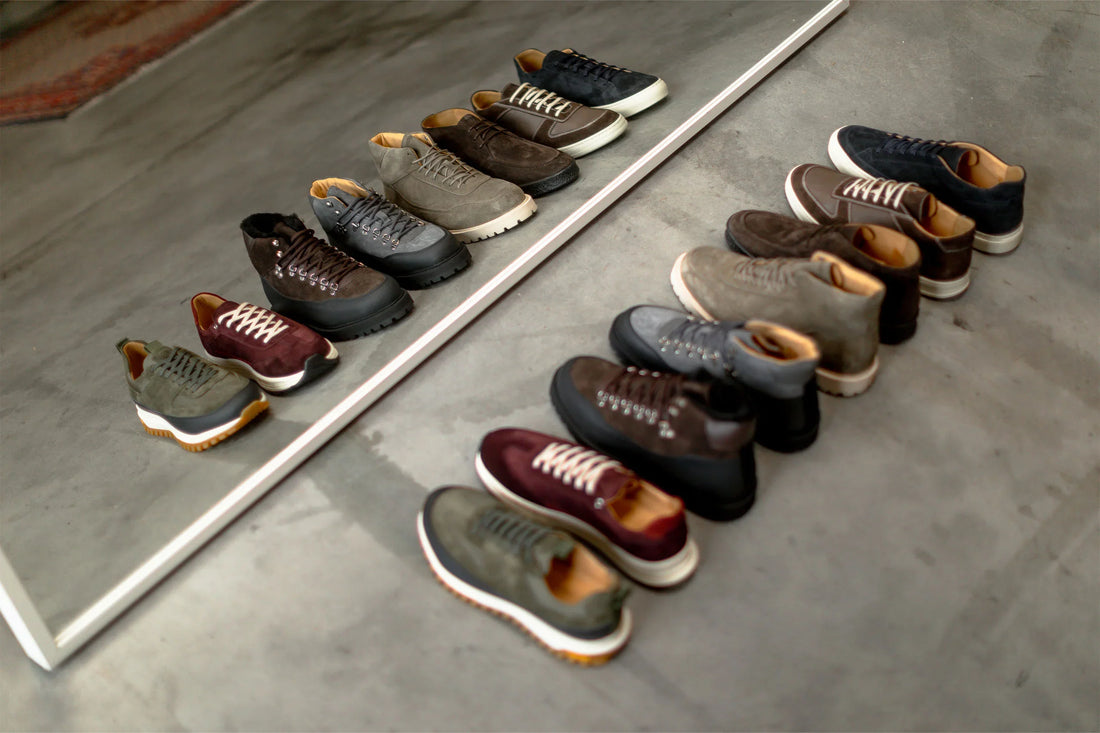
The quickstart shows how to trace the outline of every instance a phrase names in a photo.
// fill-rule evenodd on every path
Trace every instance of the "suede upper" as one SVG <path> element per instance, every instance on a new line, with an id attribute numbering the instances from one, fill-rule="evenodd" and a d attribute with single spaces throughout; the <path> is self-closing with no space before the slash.
<path id="1" fill-rule="evenodd" d="M 659 80 L 656 76 L 632 71 L 593 60 L 570 49 L 554 50 L 544 54 L 534 49 L 529 49 L 515 56 L 515 63 L 520 82 L 525 82 L 537 87 L 550 90 L 566 98 L 591 107 L 595 107 L 615 103 L 642 91 Z"/>

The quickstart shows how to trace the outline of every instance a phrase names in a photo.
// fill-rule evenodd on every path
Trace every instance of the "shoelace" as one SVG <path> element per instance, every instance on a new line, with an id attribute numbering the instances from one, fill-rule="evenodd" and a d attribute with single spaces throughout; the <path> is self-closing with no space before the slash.
<path id="1" fill-rule="evenodd" d="M 355 199 L 344 212 L 338 212 L 337 224 L 341 227 L 361 228 L 363 234 L 372 234 L 385 240 L 393 240 L 394 247 L 398 245 L 401 237 L 419 227 L 424 223 L 412 217 L 403 210 L 370 188 L 367 197 Z"/>
<path id="2" fill-rule="evenodd" d="M 679 408 L 687 402 L 682 395 L 683 376 L 666 374 L 631 367 L 627 367 L 609 381 L 597 394 L 597 407 L 608 407 L 613 412 L 618 412 L 650 425 L 657 425 L 659 436 L 663 438 L 675 438 L 670 418 L 679 415 Z"/>
<path id="3" fill-rule="evenodd" d="M 326 289 L 335 294 L 344 277 L 362 266 L 359 262 L 323 241 L 313 236 L 313 230 L 305 229 L 294 234 L 287 249 L 280 253 L 281 262 L 276 267 L 276 275 L 282 277 L 283 268 L 292 277 L 296 276 L 301 280 Z M 273 244 L 278 245 L 278 240 L 272 240 Z"/>
<path id="4" fill-rule="evenodd" d="M 666 352 L 671 348 L 674 354 L 685 354 L 689 359 L 696 358 L 703 360 L 718 361 L 723 358 L 729 331 L 743 327 L 741 323 L 721 325 L 689 315 L 666 335 L 658 338 L 658 343 L 662 352 Z"/>
<path id="5" fill-rule="evenodd" d="M 452 153 L 433 145 L 429 151 L 417 161 L 419 166 L 427 173 L 433 177 L 439 177 L 444 184 L 456 186 L 476 175 L 476 171 L 467 165 Z"/>
<path id="6" fill-rule="evenodd" d="M 533 522 L 509 510 L 493 507 L 480 516 L 476 525 L 476 531 L 484 535 L 489 535 L 501 541 L 513 550 L 519 552 L 524 552 L 549 533 L 549 528 Z"/>
<path id="7" fill-rule="evenodd" d="M 915 184 L 908 182 L 904 183 L 887 179 L 855 179 L 844 187 L 841 194 L 878 204 L 881 198 L 883 205 L 897 209 L 901 207 L 902 197 L 907 190 L 914 188 Z"/>
<path id="8" fill-rule="evenodd" d="M 245 302 L 240 304 L 234 309 L 218 316 L 217 321 L 227 328 L 231 328 L 264 343 L 269 343 L 271 339 L 289 328 L 289 324 L 282 320 L 278 315 L 271 311 Z"/>
<path id="9" fill-rule="evenodd" d="M 218 369 L 195 354 L 181 347 L 174 347 L 168 357 L 158 362 L 153 368 L 153 373 L 163 376 L 175 382 L 192 391 L 196 390 L 212 378 L 218 374 Z"/>
<path id="10" fill-rule="evenodd" d="M 889 138 L 882 144 L 881 148 L 884 152 L 925 157 L 933 157 L 938 155 L 950 145 L 946 140 L 934 141 L 891 133 Z"/>
<path id="11" fill-rule="evenodd" d="M 475 142 L 482 146 L 486 145 L 493 137 L 506 132 L 506 130 L 498 125 L 486 120 L 480 119 L 474 122 L 470 129 L 471 135 Z"/>
<path id="12" fill-rule="evenodd" d="M 532 466 L 569 486 L 583 491 L 588 495 L 594 495 L 599 480 L 606 470 L 622 468 L 622 464 L 598 452 L 581 446 L 561 443 L 550 443 L 533 459 Z M 598 507 L 603 505 L 603 500 L 598 500 Z"/>
<path id="13" fill-rule="evenodd" d="M 548 113 L 558 117 L 565 113 L 572 106 L 572 102 L 550 91 L 535 87 L 525 82 L 512 92 L 507 101 L 512 103 L 539 111 L 545 106 Z"/>
<path id="14" fill-rule="evenodd" d="M 562 62 L 562 67 L 567 70 L 574 71 L 596 78 L 609 79 L 620 73 L 626 72 L 625 69 L 600 62 L 585 55 L 574 51 L 568 55 Z"/>

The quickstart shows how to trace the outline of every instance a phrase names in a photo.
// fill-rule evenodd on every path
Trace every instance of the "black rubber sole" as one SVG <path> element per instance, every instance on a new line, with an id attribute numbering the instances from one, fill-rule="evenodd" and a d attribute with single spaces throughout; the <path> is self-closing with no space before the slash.
<path id="1" fill-rule="evenodd" d="M 299 322 L 332 341 L 346 341 L 373 333 L 394 323 L 410 313 L 414 306 L 411 296 L 391 280 L 380 291 L 389 298 L 383 305 L 375 305 L 379 299 L 374 292 L 353 301 L 340 301 L 336 299 L 324 301 L 298 301 L 284 297 L 268 284 L 266 280 L 262 280 L 262 285 L 274 311 Z"/>
<path id="2" fill-rule="evenodd" d="M 468 248 L 463 246 L 446 259 L 428 268 L 411 273 L 398 274 L 391 271 L 391 275 L 395 278 L 401 287 L 409 289 L 423 289 L 443 281 L 467 269 L 472 262 L 472 256 Z"/>
<path id="3" fill-rule="evenodd" d="M 553 175 L 543 179 L 522 185 L 523 192 L 534 197 L 539 197 L 560 189 L 575 182 L 579 178 L 580 172 L 579 165 L 574 161 L 569 167 Z"/>
<path id="4" fill-rule="evenodd" d="M 566 402 L 565 391 L 571 389 L 568 372 L 572 362 L 568 362 L 555 373 L 550 390 L 551 401 L 559 417 L 569 432 L 576 440 L 616 459 L 666 492 L 680 497 L 690 511 L 702 517 L 718 521 L 730 521 L 745 515 L 755 503 L 756 485 L 755 459 L 751 441 L 740 450 L 737 458 L 722 461 L 688 456 L 674 457 L 657 456 L 634 443 L 605 422 L 586 421 L 583 425 Z M 581 398 L 584 407 L 592 407 Z"/>
<path id="5" fill-rule="evenodd" d="M 291 394 L 316 381 L 333 370 L 339 364 L 339 357 L 332 359 L 326 359 L 323 355 L 315 354 L 307 358 L 304 364 L 304 373 L 301 380 L 293 386 L 281 391 L 265 390 L 272 394 L 281 396 Z"/>

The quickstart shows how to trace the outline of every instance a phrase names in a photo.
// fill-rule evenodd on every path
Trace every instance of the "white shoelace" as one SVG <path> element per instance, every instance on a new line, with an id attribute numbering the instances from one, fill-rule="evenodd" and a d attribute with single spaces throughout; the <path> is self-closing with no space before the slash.
<path id="1" fill-rule="evenodd" d="M 258 340 L 262 338 L 266 345 L 272 338 L 288 328 L 289 324 L 280 319 L 275 313 L 264 308 L 246 303 L 241 303 L 236 308 L 221 315 L 217 319 L 219 323 Z"/>
<path id="2" fill-rule="evenodd" d="M 579 446 L 556 443 L 550 443 L 533 459 L 532 466 L 575 488 L 584 490 L 586 494 L 592 495 L 603 472 L 610 468 L 621 468 L 622 464 L 595 451 Z"/>
<path id="3" fill-rule="evenodd" d="M 893 208 L 900 208 L 902 197 L 905 191 L 913 187 L 914 183 L 904 183 L 887 179 L 857 179 L 848 184 L 842 191 L 843 195 L 855 197 L 878 204 L 882 198 L 882 203 Z"/>
<path id="4" fill-rule="evenodd" d="M 542 107 L 546 105 L 546 111 L 555 116 L 559 116 L 569 109 L 571 104 L 570 100 L 565 99 L 550 91 L 532 86 L 528 83 L 522 83 L 509 97 L 507 101 L 542 112 Z"/>

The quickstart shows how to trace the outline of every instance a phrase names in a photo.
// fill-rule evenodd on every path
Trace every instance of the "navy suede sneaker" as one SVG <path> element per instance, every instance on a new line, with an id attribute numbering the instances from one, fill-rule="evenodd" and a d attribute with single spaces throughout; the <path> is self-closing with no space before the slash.
<path id="1" fill-rule="evenodd" d="M 1023 229 L 1023 202 L 1026 174 L 1022 166 L 1008 165 L 987 150 L 973 143 L 924 140 L 850 124 L 835 130 L 830 137 L 828 148 L 829 157 L 838 170 L 853 176 L 883 178 L 917 183 L 952 208 L 975 221 L 976 229 L 973 248 L 986 253 L 1005 254 L 1014 250 L 1021 240 Z"/>
<path id="2" fill-rule="evenodd" d="M 650 107 L 666 97 L 668 93 L 666 82 L 655 76 L 633 71 L 594 60 L 571 49 L 555 50 L 545 54 L 537 49 L 527 49 L 514 58 L 520 82 L 551 91 L 567 99 L 598 109 L 608 109 L 629 117 Z"/>

